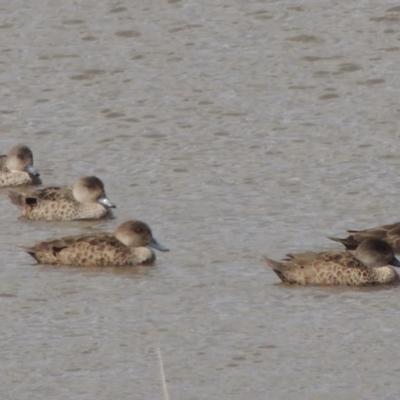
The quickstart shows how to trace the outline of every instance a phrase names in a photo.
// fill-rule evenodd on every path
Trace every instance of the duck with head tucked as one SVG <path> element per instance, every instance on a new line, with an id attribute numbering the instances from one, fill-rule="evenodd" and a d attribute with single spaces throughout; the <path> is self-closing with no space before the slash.
<path id="1" fill-rule="evenodd" d="M 0 187 L 9 186 L 34 185 L 41 184 L 40 175 L 34 167 L 33 164 L 33 154 L 29 147 L 19 144 L 12 148 L 7 155 L 0 155 Z"/>
<path id="2" fill-rule="evenodd" d="M 60 239 L 39 243 L 32 247 L 22 248 L 40 263 L 52 265 L 66 265 L 88 267 L 98 267 L 129 266 L 145 264 L 151 264 L 155 262 L 156 256 L 150 247 L 163 251 L 170 251 L 168 249 L 157 242 L 152 235 L 151 230 L 148 225 L 143 222 L 136 220 L 130 220 L 121 224 L 114 233 L 101 232 L 92 234 L 65 237 Z"/>
<path id="3" fill-rule="evenodd" d="M 284 262 L 277 262 L 266 257 L 263 257 L 267 263 L 274 271 L 283 282 L 300 285 L 308 285 L 331 286 L 335 285 L 352 286 L 393 285 L 400 283 L 400 279 L 398 274 L 390 265 L 400 267 L 400 261 L 395 258 L 393 250 L 389 244 L 379 239 L 372 238 L 364 241 L 353 251 L 326 251 L 318 253 L 314 252 L 308 252 L 296 254 L 288 254 Z"/>
<path id="4" fill-rule="evenodd" d="M 9 191 L 9 197 L 12 203 L 18 207 L 24 217 L 31 220 L 52 220 L 56 221 L 89 220 L 94 220 L 112 217 L 111 209 L 116 207 L 107 197 L 105 191 L 103 182 L 98 178 L 94 176 L 86 176 L 78 179 L 72 188 L 68 187 L 50 187 L 42 189 L 31 190 L 27 193 L 22 193 L 14 191 Z"/>
<path id="5" fill-rule="evenodd" d="M 347 238 L 338 238 L 330 237 L 330 239 L 341 243 L 345 246 L 347 250 L 355 250 L 362 241 L 369 238 L 375 238 L 380 239 L 385 241 L 391 245 L 395 253 L 400 253 L 400 222 L 397 223 L 385 225 L 364 230 L 359 231 L 355 230 L 350 230 L 346 231 L 350 234 Z"/>

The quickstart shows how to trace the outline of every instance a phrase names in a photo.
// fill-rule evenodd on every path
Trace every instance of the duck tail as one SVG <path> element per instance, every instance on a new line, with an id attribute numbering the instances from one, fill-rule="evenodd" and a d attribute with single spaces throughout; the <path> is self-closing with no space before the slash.
<path id="1" fill-rule="evenodd" d="M 275 261 L 264 256 L 263 258 L 266 263 L 270 266 L 279 278 L 283 281 L 285 281 L 283 273 L 285 269 L 285 264 Z"/>
<path id="2" fill-rule="evenodd" d="M 36 256 L 37 249 L 36 248 L 36 247 L 19 246 L 19 248 L 26 252 L 37 261 L 39 261 Z"/>
<path id="3" fill-rule="evenodd" d="M 346 238 L 342 238 L 328 237 L 329 239 L 340 243 L 344 245 L 347 250 L 356 250 L 359 244 L 360 243 L 356 241 L 353 236 L 352 237 L 351 235 Z"/>
<path id="4" fill-rule="evenodd" d="M 284 265 L 281 263 L 268 258 L 265 255 L 263 258 L 264 260 L 272 269 L 277 270 L 281 270 Z"/>

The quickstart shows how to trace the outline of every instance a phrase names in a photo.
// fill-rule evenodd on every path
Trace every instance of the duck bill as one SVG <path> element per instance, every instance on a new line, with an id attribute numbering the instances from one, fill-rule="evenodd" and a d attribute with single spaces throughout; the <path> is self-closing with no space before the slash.
<path id="1" fill-rule="evenodd" d="M 26 172 L 30 175 L 34 177 L 39 177 L 40 175 L 38 171 L 36 170 L 32 164 L 29 164 L 26 168 Z"/>
<path id="2" fill-rule="evenodd" d="M 98 200 L 99 203 L 108 208 L 116 208 L 116 205 L 111 202 L 106 196 L 104 193 Z"/>
<path id="3" fill-rule="evenodd" d="M 389 265 L 397 267 L 400 267 L 400 262 L 395 256 L 390 263 L 389 264 Z"/>
<path id="4" fill-rule="evenodd" d="M 167 252 L 169 251 L 169 249 L 163 246 L 159 243 L 153 238 L 151 238 L 147 245 L 160 251 Z"/>

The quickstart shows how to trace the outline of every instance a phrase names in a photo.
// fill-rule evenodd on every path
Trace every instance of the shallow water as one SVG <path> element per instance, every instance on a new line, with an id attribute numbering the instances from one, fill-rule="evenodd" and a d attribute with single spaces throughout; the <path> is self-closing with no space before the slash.
<path id="1" fill-rule="evenodd" d="M 115 220 L 92 224 L 70 223 L 34 223 L 17 219 L 19 213 L 9 205 L 5 190 L 0 192 L 1 221 L 0 316 L 0 393 L 2 399 L 163 399 L 157 348 L 161 350 L 171 400 L 226 399 L 392 399 L 398 397 L 398 289 L 296 288 L 284 286 L 261 259 L 263 254 L 278 260 L 288 252 L 335 247 L 325 236 L 342 236 L 347 228 L 365 228 L 398 221 L 399 151 L 398 119 L 400 8 L 395 2 L 293 1 L 98 1 L 17 1 L 0 3 L 0 36 L 2 100 L 0 108 L 0 147 L 3 153 L 19 141 L 31 146 L 45 185 L 72 184 L 78 175 L 95 174 L 104 180 L 109 198 L 118 205 Z M 156 267 L 102 271 L 40 266 L 17 248 L 43 239 L 95 230 L 113 230 L 122 221 L 136 217 L 149 223 L 156 238 L 172 252 L 159 254 Z"/>

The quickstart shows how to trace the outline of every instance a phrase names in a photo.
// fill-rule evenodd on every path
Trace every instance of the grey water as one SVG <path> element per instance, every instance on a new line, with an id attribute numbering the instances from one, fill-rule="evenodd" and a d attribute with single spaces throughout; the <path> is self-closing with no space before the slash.
<path id="1" fill-rule="evenodd" d="M 68 223 L 34 223 L 20 219 L 5 190 L 0 192 L 0 283 L 0 398 L 30 400 L 39 399 L 164 399 L 158 351 L 160 348 L 170 400 L 233 399 L 395 399 L 400 393 L 398 289 L 383 290 L 284 286 L 262 260 L 263 255 L 280 260 L 287 252 L 336 248 L 325 236 L 345 234 L 345 229 L 361 229 L 398 221 L 399 166 L 400 8 L 394 1 L 282 1 L 266 0 L 72 1 L 16 0 L 0 3 L 0 148 L 2 155 L 18 142 L 30 145 L 44 185 L 71 185 L 79 175 L 95 174 L 104 181 L 109 198 L 117 204 L 116 219 L 92 224 Z M 96 271 L 69 267 L 57 268 L 38 265 L 19 248 L 49 238 L 101 230 L 114 230 L 122 221 L 136 218 L 149 223 L 156 238 L 172 251 L 159 254 L 155 267 Z"/>

